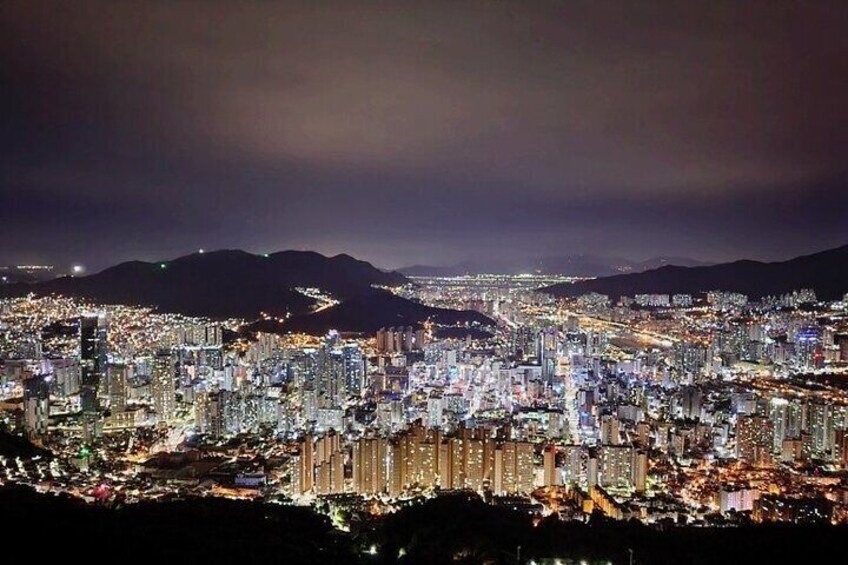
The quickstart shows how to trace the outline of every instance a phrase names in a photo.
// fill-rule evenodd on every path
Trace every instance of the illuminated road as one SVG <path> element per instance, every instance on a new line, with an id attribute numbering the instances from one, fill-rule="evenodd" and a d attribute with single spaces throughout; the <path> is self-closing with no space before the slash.
<path id="1" fill-rule="evenodd" d="M 660 347 L 668 348 L 680 341 L 680 339 L 666 334 L 636 329 L 633 326 L 626 324 L 589 316 L 578 312 L 566 311 L 566 316 L 575 316 L 579 317 L 582 325 L 588 320 L 588 326 L 606 329 L 616 329 L 623 330 L 631 335 Z"/>

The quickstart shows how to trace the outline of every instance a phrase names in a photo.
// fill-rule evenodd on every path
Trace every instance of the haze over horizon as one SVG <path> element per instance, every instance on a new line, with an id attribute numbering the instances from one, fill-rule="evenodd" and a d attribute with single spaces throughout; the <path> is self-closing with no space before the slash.
<path id="1" fill-rule="evenodd" d="M 11 1 L 0 10 L 0 79 L 16 86 L 0 93 L 5 112 L 0 169 L 0 263 L 83 263 L 93 271 L 129 259 L 159 260 L 203 249 L 240 248 L 255 252 L 305 248 L 329 255 L 346 253 L 384 268 L 452 264 L 465 260 L 586 254 L 639 260 L 666 254 L 714 262 L 741 259 L 779 260 L 848 244 L 846 156 L 848 149 L 848 7 L 843 3 L 716 2 L 707 4 L 489 3 L 414 5 L 287 2 L 285 11 L 275 4 L 111 3 L 86 1 L 51 5 Z"/>
<path id="2" fill-rule="evenodd" d="M 190 250 L 166 256 L 162 255 L 154 255 L 121 259 L 107 264 L 75 262 L 63 262 L 52 264 L 54 277 L 73 273 L 77 277 L 92 275 L 122 264 L 139 261 L 153 264 L 171 261 L 195 255 L 239 251 L 259 256 L 290 251 L 307 252 L 314 252 L 330 258 L 340 255 L 347 255 L 359 260 L 364 261 L 381 270 L 388 272 L 400 272 L 410 276 L 424 276 L 424 273 L 415 273 L 417 268 L 434 269 L 434 274 L 441 269 L 449 271 L 453 268 L 466 266 L 474 268 L 470 273 L 497 273 L 512 274 L 537 271 L 529 267 L 529 263 L 541 260 L 554 260 L 554 264 L 547 267 L 542 272 L 553 274 L 599 277 L 652 270 L 665 265 L 692 267 L 717 265 L 749 260 L 767 263 L 779 263 L 805 256 L 847 247 L 847 245 L 773 259 L 760 259 L 748 257 L 740 257 L 723 261 L 709 262 L 692 257 L 674 256 L 649 256 L 636 258 L 578 254 L 554 256 L 527 256 L 513 260 L 493 259 L 486 260 L 472 259 L 455 261 L 448 264 L 413 264 L 394 266 L 387 266 L 343 251 L 338 253 L 324 253 L 319 250 L 307 249 L 250 250 L 238 248 L 204 249 Z M 575 267 L 578 272 L 573 272 L 563 266 L 557 266 L 556 259 L 579 259 L 584 258 L 590 260 L 585 264 L 580 264 Z M 0 263 L 0 266 L 29 265 L 41 264 L 36 262 L 26 262 L 12 263 Z M 588 274 L 581 272 L 588 268 L 586 265 L 593 265 L 599 270 L 598 274 Z M 636 270 L 623 270 L 619 273 L 613 272 L 604 272 L 606 268 L 628 267 Z M 661 259 L 671 261 L 660 264 L 654 264 Z"/>

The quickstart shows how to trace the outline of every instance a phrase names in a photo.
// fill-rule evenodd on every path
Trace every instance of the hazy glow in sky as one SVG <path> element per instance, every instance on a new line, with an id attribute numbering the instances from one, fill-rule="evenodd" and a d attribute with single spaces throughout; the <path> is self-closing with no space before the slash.
<path id="1" fill-rule="evenodd" d="M 307 248 L 327 253 L 346 252 L 385 266 L 450 262 L 466 258 L 587 253 L 638 258 L 670 253 L 717 261 L 742 256 L 778 258 L 848 242 L 845 154 L 848 147 L 848 7 L 843 3 L 708 2 L 630 3 L 576 2 L 490 3 L 354 3 L 108 2 L 12 2 L 0 9 L 0 75 L 4 116 L 0 170 L 0 262 L 77 261 L 96 268 L 124 258 L 163 258 L 204 248 L 239 247 L 254 251 Z"/>

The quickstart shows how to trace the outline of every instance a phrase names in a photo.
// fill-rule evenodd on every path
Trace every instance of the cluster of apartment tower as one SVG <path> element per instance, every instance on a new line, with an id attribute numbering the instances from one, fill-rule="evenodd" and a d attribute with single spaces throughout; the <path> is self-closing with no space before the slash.
<path id="1" fill-rule="evenodd" d="M 488 489 L 497 495 L 531 493 L 535 487 L 534 444 L 491 437 L 482 430 L 461 429 L 452 437 L 445 437 L 440 430 L 415 424 L 395 437 L 365 437 L 354 441 L 350 449 L 344 449 L 339 433 L 331 432 L 316 440 L 309 436 L 303 438 L 293 473 L 293 493 L 298 494 L 314 493 L 319 495 L 349 492 L 362 495 L 387 494 L 394 497 L 410 491 L 430 488 L 443 490 L 464 489 L 479 491 Z M 345 477 L 345 467 L 349 469 L 349 481 Z"/>

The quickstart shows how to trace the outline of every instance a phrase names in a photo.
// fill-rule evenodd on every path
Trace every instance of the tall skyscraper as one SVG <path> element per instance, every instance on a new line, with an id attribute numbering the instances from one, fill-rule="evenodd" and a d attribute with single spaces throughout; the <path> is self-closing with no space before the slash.
<path id="1" fill-rule="evenodd" d="M 599 450 L 600 484 L 605 487 L 621 487 L 632 486 L 633 482 L 633 467 L 634 459 L 633 448 L 629 446 L 617 445 L 605 445 Z"/>
<path id="2" fill-rule="evenodd" d="M 24 391 L 25 435 L 31 441 L 38 441 L 48 432 L 49 403 L 49 384 L 47 375 L 35 375 L 26 379 L 23 384 Z"/>
<path id="3" fill-rule="evenodd" d="M 410 472 L 411 462 L 409 456 L 410 443 L 407 437 L 402 437 L 393 441 L 388 448 L 389 452 L 390 469 L 389 474 L 389 494 L 392 496 L 399 496 L 406 488 L 410 482 Z"/>
<path id="4" fill-rule="evenodd" d="M 128 380 L 130 368 L 124 364 L 113 364 L 108 367 L 107 373 L 108 375 L 108 385 L 109 405 L 112 412 L 123 412 L 126 408 Z"/>
<path id="5" fill-rule="evenodd" d="M 834 433 L 833 406 L 827 403 L 818 401 L 808 403 L 808 415 L 807 430 L 812 437 L 814 454 L 818 457 L 824 457 L 828 455 L 833 446 Z"/>
<path id="6" fill-rule="evenodd" d="M 648 466 L 648 454 L 644 451 L 637 451 L 634 456 L 633 475 L 633 482 L 634 488 L 637 493 L 644 493 L 646 489 Z"/>
<path id="7" fill-rule="evenodd" d="M 585 479 L 584 461 L 586 453 L 581 445 L 568 445 L 560 447 L 563 461 L 562 472 L 562 480 L 564 484 L 575 484 Z"/>
<path id="8" fill-rule="evenodd" d="M 696 420 L 700 419 L 702 403 L 702 391 L 697 387 L 689 386 L 683 388 L 680 392 L 680 406 L 683 417 Z"/>
<path id="9" fill-rule="evenodd" d="M 544 484 L 546 487 L 559 485 L 556 463 L 556 446 L 552 445 L 547 445 L 543 450 L 543 462 Z"/>
<path id="10" fill-rule="evenodd" d="M 358 494 L 377 494 L 386 491 L 388 484 L 388 465 L 387 458 L 389 445 L 387 440 L 383 438 L 363 438 L 354 443 L 352 456 L 353 476 L 353 490 Z"/>
<path id="11" fill-rule="evenodd" d="M 309 493 L 313 490 L 314 476 L 314 454 L 315 456 L 314 443 L 311 434 L 306 434 L 300 445 L 300 452 L 298 461 L 297 476 L 297 494 L 302 494 Z"/>
<path id="12" fill-rule="evenodd" d="M 600 432 L 601 445 L 619 445 L 621 442 L 621 436 L 620 432 L 621 422 L 615 416 L 609 415 L 605 415 L 601 417 Z"/>
<path id="13" fill-rule="evenodd" d="M 80 349 L 81 383 L 80 397 L 82 412 L 82 423 L 84 440 L 89 442 L 99 436 L 102 430 L 102 415 L 98 396 L 101 384 L 105 376 L 107 357 L 107 325 L 105 317 L 97 315 L 85 315 L 79 320 L 80 336 Z"/>
<path id="14" fill-rule="evenodd" d="M 344 346 L 342 350 L 344 373 L 344 382 L 347 395 L 352 396 L 359 396 L 362 392 L 364 376 L 364 361 L 362 352 L 358 346 L 354 344 L 349 344 Z"/>
<path id="15" fill-rule="evenodd" d="M 173 417 L 176 406 L 174 372 L 174 363 L 170 352 L 166 350 L 161 350 L 156 355 L 153 361 L 151 380 L 151 386 L 157 422 L 164 423 L 170 421 Z"/>
<path id="16" fill-rule="evenodd" d="M 510 441 L 503 444 L 495 450 L 493 491 L 496 495 L 511 494 L 528 494 L 533 491 L 535 484 L 534 470 L 535 460 L 533 444 L 526 442 L 516 442 Z"/>
<path id="17" fill-rule="evenodd" d="M 339 407 L 344 403 L 345 395 L 345 389 L 344 358 L 341 350 L 325 344 L 318 351 L 315 384 L 319 408 L 328 408 Z"/>
<path id="18" fill-rule="evenodd" d="M 376 333 L 376 340 L 377 348 L 380 352 L 391 353 L 411 352 L 422 348 L 426 341 L 425 332 L 420 329 L 416 330 L 409 326 L 398 326 L 400 327 L 382 328 Z"/>
<path id="19" fill-rule="evenodd" d="M 541 367 L 542 379 L 546 384 L 550 384 L 556 374 L 558 361 L 557 356 L 557 340 L 558 334 L 557 329 L 552 327 L 540 331 L 537 337 L 537 358 Z"/>
<path id="20" fill-rule="evenodd" d="M 314 490 L 316 494 L 336 494 L 344 492 L 345 485 L 344 478 L 344 468 L 343 463 L 344 455 L 341 451 L 341 439 L 338 433 L 331 432 L 314 441 L 313 458 L 312 463 L 314 467 Z"/>
<path id="21" fill-rule="evenodd" d="M 767 464 L 771 462 L 771 456 L 774 445 L 774 424 L 768 418 L 761 416 L 743 416 L 738 419 L 736 430 L 736 441 L 737 457 L 741 460 L 756 464 Z"/>

